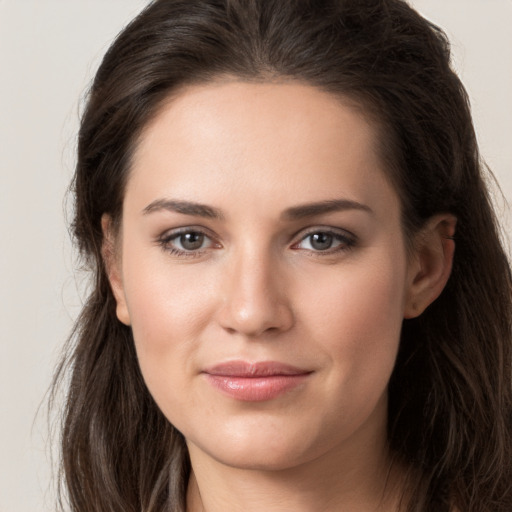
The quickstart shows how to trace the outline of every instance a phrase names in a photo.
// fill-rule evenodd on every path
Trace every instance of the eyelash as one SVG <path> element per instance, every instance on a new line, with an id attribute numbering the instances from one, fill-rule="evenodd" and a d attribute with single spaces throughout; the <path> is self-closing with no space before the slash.
<path id="1" fill-rule="evenodd" d="M 182 258 L 194 258 L 202 256 L 208 250 L 212 248 L 220 248 L 221 244 L 214 241 L 213 237 L 206 231 L 201 228 L 186 227 L 164 233 L 157 241 L 159 246 L 167 253 Z M 294 250 L 302 250 L 298 246 L 309 238 L 315 235 L 326 235 L 332 238 L 333 242 L 339 242 L 335 248 L 330 247 L 324 250 L 307 249 L 302 249 L 310 254 L 320 257 L 345 252 L 353 248 L 357 242 L 356 236 L 349 232 L 345 231 L 342 232 L 331 228 L 325 228 L 317 227 L 302 234 L 300 240 L 290 247 Z M 185 235 L 198 235 L 209 241 L 209 246 L 205 248 L 192 249 L 188 250 L 175 247 L 171 243 Z"/>
<path id="2" fill-rule="evenodd" d="M 324 250 L 306 249 L 302 249 L 313 255 L 320 257 L 345 252 L 355 247 L 357 240 L 356 236 L 351 233 L 346 231 L 336 230 L 329 228 L 316 227 L 303 234 L 298 242 L 292 245 L 292 249 L 299 250 L 298 245 L 315 235 L 326 235 L 332 238 L 333 242 L 340 242 L 335 248 L 330 247 Z"/>
<path id="3" fill-rule="evenodd" d="M 219 248 L 220 244 L 213 241 L 212 237 L 203 229 L 191 227 L 186 227 L 164 233 L 158 240 L 158 245 L 166 252 L 174 256 L 185 258 L 193 258 L 202 256 L 207 249 L 212 248 Z M 172 246 L 172 242 L 180 238 L 185 235 L 198 235 L 203 236 L 206 240 L 210 240 L 211 247 L 204 248 L 200 248 L 196 250 L 190 249 L 192 250 L 180 249 Z"/>

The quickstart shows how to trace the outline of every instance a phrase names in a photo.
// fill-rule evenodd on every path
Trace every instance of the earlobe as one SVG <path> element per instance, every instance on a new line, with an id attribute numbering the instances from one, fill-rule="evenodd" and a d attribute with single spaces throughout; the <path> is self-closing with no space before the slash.
<path id="1" fill-rule="evenodd" d="M 452 214 L 439 214 L 429 219 L 425 226 L 416 237 L 414 253 L 409 265 L 408 290 L 404 311 L 404 318 L 414 318 L 422 314 L 429 305 L 436 300 L 443 290 L 451 273 L 455 247 L 454 237 L 457 220 Z"/>
<path id="2" fill-rule="evenodd" d="M 119 321 L 126 325 L 130 325 L 130 318 L 127 306 L 122 279 L 120 265 L 120 259 L 117 254 L 115 236 L 111 218 L 108 214 L 103 214 L 101 221 L 103 235 L 102 248 L 102 255 L 110 285 L 116 302 L 116 314 Z"/>

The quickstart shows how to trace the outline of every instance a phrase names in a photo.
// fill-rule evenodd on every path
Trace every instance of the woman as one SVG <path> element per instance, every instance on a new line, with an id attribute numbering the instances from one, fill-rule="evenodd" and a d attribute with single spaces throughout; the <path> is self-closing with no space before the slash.
<path id="1" fill-rule="evenodd" d="M 69 357 L 58 372 L 71 371 L 62 441 L 63 474 L 72 511 L 348 510 L 353 511 L 507 511 L 512 508 L 511 385 L 512 278 L 484 183 L 465 90 L 449 66 L 449 49 L 444 34 L 400 0 L 293 0 L 162 0 L 153 2 L 119 36 L 103 60 L 91 90 L 79 136 L 74 230 L 80 249 L 95 275 L 92 293 L 75 328 Z"/>

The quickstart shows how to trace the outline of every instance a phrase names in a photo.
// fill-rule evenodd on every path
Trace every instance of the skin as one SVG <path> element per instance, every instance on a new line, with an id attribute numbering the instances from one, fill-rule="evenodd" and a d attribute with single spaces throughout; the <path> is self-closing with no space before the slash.
<path id="1" fill-rule="evenodd" d="M 400 203 L 374 149 L 378 133 L 354 105 L 309 86 L 296 83 L 245 83 L 232 79 L 186 88 L 169 100 L 146 128 L 138 145 L 127 185 L 120 232 L 114 235 L 108 215 L 103 218 L 105 237 L 104 253 L 120 320 L 132 327 L 141 369 L 150 392 L 169 421 L 185 435 L 193 468 L 188 494 L 188 510 L 345 511 L 395 510 L 402 472 L 392 464 L 386 441 L 387 384 L 394 366 L 403 318 L 417 316 L 439 295 L 449 275 L 453 250 L 454 219 L 444 214 L 431 219 L 415 242 L 413 254 L 407 252 L 400 222 Z M 205 378 L 204 368 L 231 360 L 284 362 L 309 372 L 303 383 L 272 399 L 255 402 L 242 401 L 222 393 Z M 304 210 L 303 205 L 342 200 L 333 211 Z M 187 245 L 183 233 L 202 233 L 197 249 Z M 333 241 L 330 247 L 314 245 L 314 233 Z M 216 213 L 206 210 L 184 208 L 183 202 L 205 205 Z"/>

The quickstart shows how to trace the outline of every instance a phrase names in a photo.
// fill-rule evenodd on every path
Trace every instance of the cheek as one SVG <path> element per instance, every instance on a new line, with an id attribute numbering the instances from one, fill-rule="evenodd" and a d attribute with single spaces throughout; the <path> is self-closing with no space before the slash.
<path id="1" fill-rule="evenodd" d="M 159 334 L 165 334 L 166 338 L 173 332 L 186 339 L 191 332 L 199 326 L 206 310 L 211 285 L 208 280 L 208 271 L 201 265 L 191 265 L 187 263 L 177 264 L 163 250 L 159 250 L 153 246 L 127 234 L 123 249 L 123 284 L 132 326 L 134 331 L 140 333 L 141 339 L 157 343 L 161 340 Z"/>
<path id="2" fill-rule="evenodd" d="M 123 262 L 124 270 L 124 288 L 140 367 L 148 386 L 157 399 L 160 392 L 161 383 L 166 385 L 172 380 L 177 387 L 183 380 L 183 376 L 191 374 L 194 369 L 192 356 L 199 343 L 199 333 L 203 331 L 208 321 L 212 298 L 211 286 L 198 269 L 192 271 L 193 266 L 172 266 L 159 254 L 155 257 L 149 257 L 136 251 L 127 249 L 125 253 L 130 258 Z"/>
<path id="3" fill-rule="evenodd" d="M 398 348 L 403 317 L 405 266 L 400 264 L 400 256 L 398 259 L 384 258 L 383 263 L 343 269 L 336 275 L 325 276 L 325 283 L 319 276 L 314 286 L 304 290 L 302 307 L 304 324 L 309 326 L 309 334 L 321 344 L 321 349 L 331 360 L 331 364 L 338 369 L 332 375 L 341 376 L 347 384 L 352 383 L 362 385 L 365 381 L 370 386 L 385 386 L 394 365 Z M 396 262 L 395 266 L 385 262 Z"/>

